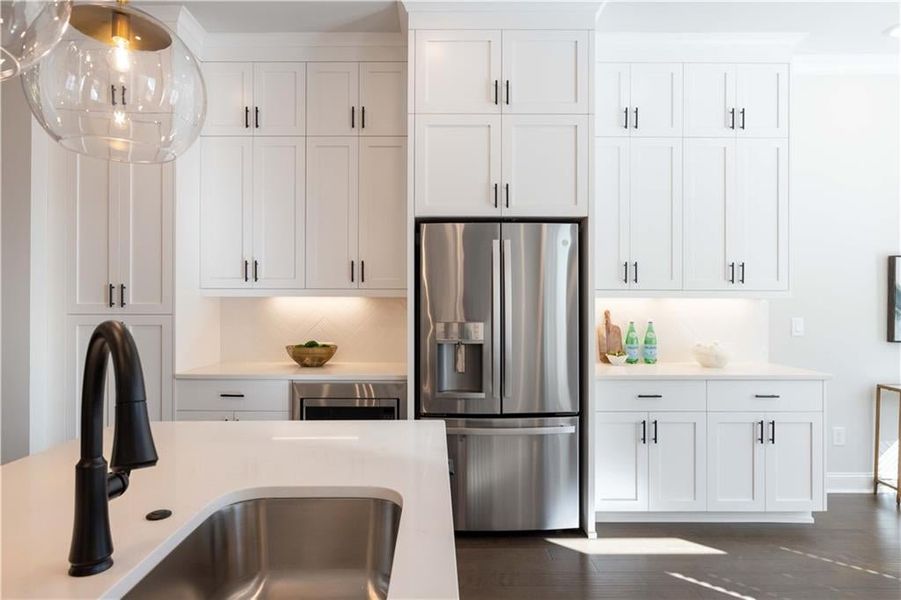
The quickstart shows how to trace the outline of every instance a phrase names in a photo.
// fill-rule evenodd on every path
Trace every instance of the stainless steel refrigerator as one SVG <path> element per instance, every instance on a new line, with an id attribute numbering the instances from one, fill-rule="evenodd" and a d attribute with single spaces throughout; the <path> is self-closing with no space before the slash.
<path id="1" fill-rule="evenodd" d="M 501 531 L 575 528 L 579 526 L 579 231 L 575 223 L 489 222 L 421 222 L 418 232 L 417 349 L 417 417 L 445 419 L 455 528 L 461 531 Z"/>

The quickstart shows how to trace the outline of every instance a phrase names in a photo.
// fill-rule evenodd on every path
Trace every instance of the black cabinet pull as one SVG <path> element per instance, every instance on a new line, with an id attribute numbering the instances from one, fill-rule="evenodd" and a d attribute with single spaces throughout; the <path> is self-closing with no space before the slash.
<path id="1" fill-rule="evenodd" d="M 245 282 L 249 281 L 248 274 L 248 268 L 249 264 L 247 260 L 246 259 L 244 260 L 243 277 Z"/>
<path id="2" fill-rule="evenodd" d="M 633 263 L 633 282 L 637 284 L 638 282 L 638 262 L 636 261 L 634 262 Z"/>
<path id="3" fill-rule="evenodd" d="M 499 82 L 498 80 L 494 80 L 494 104 L 497 105 L 499 104 Z"/>
<path id="4" fill-rule="evenodd" d="M 362 107 L 361 108 L 361 129 L 365 129 L 365 106 L 364 106 Z"/>
<path id="5" fill-rule="evenodd" d="M 113 299 L 114 292 L 114 288 L 115 286 L 111 283 L 110 282 L 108 289 L 108 305 L 109 307 L 113 307 L 115 306 L 114 297 Z"/>
<path id="6" fill-rule="evenodd" d="M 735 112 L 736 112 L 735 108 L 731 108 L 733 109 L 730 109 L 730 129 L 734 130 L 735 128 Z"/>
<path id="7" fill-rule="evenodd" d="M 494 183 L 494 207 L 497 208 L 498 206 L 498 187 L 499 187 L 498 183 Z"/>
<path id="8" fill-rule="evenodd" d="M 351 128 L 355 128 L 355 108 L 353 105 L 351 108 Z"/>
<path id="9" fill-rule="evenodd" d="M 742 108 L 740 112 L 741 119 L 741 123 L 740 127 L 742 130 L 746 129 L 745 122 L 746 113 L 746 109 Z"/>
<path id="10" fill-rule="evenodd" d="M 647 442 L 647 422 L 646 420 L 642 420 L 641 425 L 642 425 L 642 429 L 641 440 L 642 444 L 646 444 Z"/>
<path id="11" fill-rule="evenodd" d="M 638 393 L 637 398 L 644 399 L 658 399 L 664 397 L 660 394 L 639 394 Z"/>
<path id="12" fill-rule="evenodd" d="M 510 203 L 510 185 L 509 183 L 505 183 L 505 207 L 509 209 Z"/>
<path id="13" fill-rule="evenodd" d="M 242 393 L 221 393 L 218 395 L 222 398 L 243 398 L 246 396 Z"/>
<path id="14" fill-rule="evenodd" d="M 775 428 L 776 423 L 775 420 L 771 420 L 770 423 L 771 429 L 771 433 L 769 441 L 770 443 L 775 444 L 775 432 L 776 426 Z"/>
<path id="15" fill-rule="evenodd" d="M 761 399 L 777 399 L 781 397 L 780 395 L 776 394 L 755 394 L 754 398 Z"/>
<path id="16" fill-rule="evenodd" d="M 253 278 L 256 283 L 259 280 L 258 275 L 259 265 L 258 260 L 254 259 L 253 264 Z"/>
<path id="17" fill-rule="evenodd" d="M 258 106 L 254 106 L 254 118 L 255 128 L 259 128 L 260 126 L 260 110 Z"/>
<path id="18" fill-rule="evenodd" d="M 355 264 L 353 260 L 351 260 L 350 263 L 350 280 L 353 284 L 354 281 L 355 273 Z"/>
<path id="19" fill-rule="evenodd" d="M 640 108 L 636 107 L 633 109 L 634 115 L 634 121 L 633 126 L 634 130 L 639 128 L 639 109 Z"/>
<path id="20" fill-rule="evenodd" d="M 127 106 L 126 97 L 126 93 L 127 87 L 123 86 L 122 85 L 120 94 L 121 98 L 121 102 L 123 106 Z"/>
<path id="21" fill-rule="evenodd" d="M 120 284 L 120 307 L 123 308 L 126 306 L 125 295 L 126 297 L 126 288 L 125 284 Z"/>
<path id="22" fill-rule="evenodd" d="M 115 98 L 116 88 L 115 84 L 110 86 L 111 90 L 111 102 L 112 106 L 116 106 L 116 100 Z"/>
<path id="23" fill-rule="evenodd" d="M 735 262 L 731 262 L 729 265 L 730 271 L 729 283 L 733 284 L 735 283 Z"/>
<path id="24" fill-rule="evenodd" d="M 361 283 L 365 283 L 365 261 L 361 259 L 361 272 L 360 279 Z"/>
<path id="25" fill-rule="evenodd" d="M 740 278 L 739 280 L 741 284 L 745 284 L 745 262 L 741 262 L 740 265 Z"/>
<path id="26" fill-rule="evenodd" d="M 624 128 L 627 129 L 629 128 L 629 108 L 625 106 L 624 111 Z"/>
<path id="27" fill-rule="evenodd" d="M 653 424 L 653 436 L 652 440 L 654 444 L 658 444 L 658 421 L 654 419 Z"/>
<path id="28" fill-rule="evenodd" d="M 506 79 L 505 83 L 506 97 L 506 104 L 510 106 L 510 81 Z"/>
<path id="29" fill-rule="evenodd" d="M 623 263 L 624 265 L 624 275 L 623 282 L 627 284 L 628 282 L 628 263 L 627 261 Z"/>
<path id="30" fill-rule="evenodd" d="M 244 116 L 245 128 L 249 128 L 250 127 L 249 118 L 249 107 L 245 106 Z"/>
<path id="31" fill-rule="evenodd" d="M 760 428 L 759 432 L 759 436 L 758 440 L 760 444 L 764 444 L 764 422 L 765 421 L 761 420 L 758 423 Z"/>

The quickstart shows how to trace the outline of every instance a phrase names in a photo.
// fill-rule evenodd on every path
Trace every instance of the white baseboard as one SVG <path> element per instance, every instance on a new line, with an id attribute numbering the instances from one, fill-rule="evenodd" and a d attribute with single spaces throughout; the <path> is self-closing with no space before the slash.
<path id="1" fill-rule="evenodd" d="M 873 472 L 832 472 L 826 474 L 826 487 L 827 493 L 873 493 Z M 888 488 L 882 487 L 882 490 L 894 492 Z"/>
<path id="2" fill-rule="evenodd" d="M 813 524 L 814 520 L 812 513 L 808 512 L 638 512 L 605 512 L 601 511 L 596 513 L 596 520 L 599 524 L 606 523 L 742 523 L 794 523 Z"/>

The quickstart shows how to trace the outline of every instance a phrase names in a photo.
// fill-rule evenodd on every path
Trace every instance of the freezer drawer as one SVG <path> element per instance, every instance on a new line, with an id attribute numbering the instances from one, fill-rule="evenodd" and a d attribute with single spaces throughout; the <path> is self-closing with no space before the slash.
<path id="1" fill-rule="evenodd" d="M 534 419 L 486 419 L 446 420 L 450 475 L 455 529 L 459 531 L 501 531 L 566 529 L 579 527 L 579 504 L 578 417 Z"/>

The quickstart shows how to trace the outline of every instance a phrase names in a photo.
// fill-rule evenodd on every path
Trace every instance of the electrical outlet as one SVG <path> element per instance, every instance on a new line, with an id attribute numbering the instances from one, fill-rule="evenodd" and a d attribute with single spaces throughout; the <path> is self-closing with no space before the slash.
<path id="1" fill-rule="evenodd" d="M 796 337 L 805 336 L 805 325 L 803 317 L 793 317 L 791 320 L 791 335 Z"/>
<path id="2" fill-rule="evenodd" d="M 846 443 L 846 431 L 845 427 L 833 427 L 833 446 L 844 446 Z"/>

